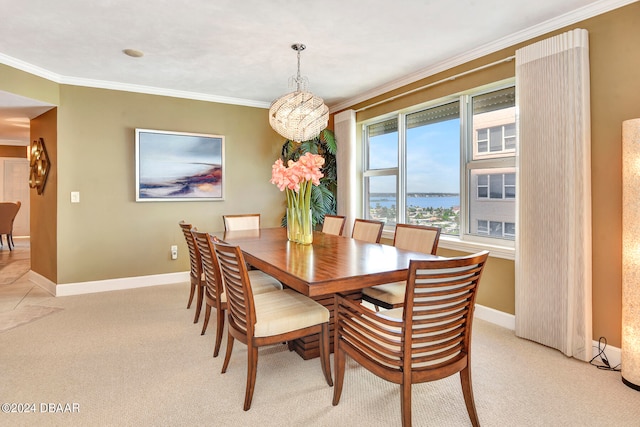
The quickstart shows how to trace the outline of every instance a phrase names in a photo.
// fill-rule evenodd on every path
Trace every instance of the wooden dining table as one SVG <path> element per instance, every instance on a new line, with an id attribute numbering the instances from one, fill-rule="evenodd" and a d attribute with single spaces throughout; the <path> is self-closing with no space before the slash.
<path id="1" fill-rule="evenodd" d="M 247 263 L 254 267 L 271 275 L 288 287 L 312 298 L 328 308 L 333 320 L 334 294 L 338 293 L 354 300 L 360 300 L 362 288 L 387 283 L 406 280 L 410 259 L 436 259 L 434 255 L 403 250 L 390 245 L 370 243 L 346 237 L 323 233 L 318 231 L 314 232 L 312 244 L 304 245 L 288 241 L 286 228 L 264 228 L 255 230 L 229 231 L 222 233 L 214 233 L 222 240 L 230 244 L 239 246 Z M 317 337 L 295 341 L 294 348 L 304 359 L 317 357 L 319 353 Z"/>

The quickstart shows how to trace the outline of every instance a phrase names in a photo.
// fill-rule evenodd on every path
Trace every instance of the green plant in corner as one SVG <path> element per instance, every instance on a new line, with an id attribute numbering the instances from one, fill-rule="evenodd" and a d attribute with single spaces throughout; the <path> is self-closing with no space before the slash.
<path id="1" fill-rule="evenodd" d="M 288 140 L 283 144 L 281 152 L 281 158 L 285 166 L 289 160 L 296 161 L 306 153 L 318 154 L 324 157 L 325 163 L 321 171 L 324 175 L 320 180 L 320 185 L 316 186 L 312 186 L 311 201 L 312 220 L 314 227 L 318 224 L 323 224 L 325 214 L 336 214 L 337 202 L 336 196 L 337 192 L 337 173 L 336 158 L 337 146 L 334 133 L 330 129 L 325 129 L 314 139 L 298 143 Z M 286 213 L 282 220 L 282 225 L 286 227 Z"/>

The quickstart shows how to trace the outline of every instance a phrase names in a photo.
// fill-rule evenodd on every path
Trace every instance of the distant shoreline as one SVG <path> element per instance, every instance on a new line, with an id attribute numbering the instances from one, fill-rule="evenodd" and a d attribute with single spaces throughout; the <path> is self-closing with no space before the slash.
<path id="1" fill-rule="evenodd" d="M 459 197 L 459 193 L 423 193 L 417 192 L 419 193 L 408 192 L 406 197 Z M 370 193 L 370 198 L 387 197 L 391 197 L 395 198 L 397 193 Z"/>

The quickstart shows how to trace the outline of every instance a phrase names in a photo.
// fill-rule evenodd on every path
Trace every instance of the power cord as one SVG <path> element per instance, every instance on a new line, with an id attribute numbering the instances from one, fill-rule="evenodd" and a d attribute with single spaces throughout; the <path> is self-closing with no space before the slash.
<path id="1" fill-rule="evenodd" d="M 599 369 L 611 371 L 621 371 L 620 364 L 613 367 L 611 366 L 605 353 L 606 345 L 607 347 L 607 342 L 605 337 L 600 337 L 598 341 L 598 353 L 591 359 L 589 363 L 594 366 L 595 366 Z M 594 361 L 599 358 L 602 364 L 593 363 Z"/>

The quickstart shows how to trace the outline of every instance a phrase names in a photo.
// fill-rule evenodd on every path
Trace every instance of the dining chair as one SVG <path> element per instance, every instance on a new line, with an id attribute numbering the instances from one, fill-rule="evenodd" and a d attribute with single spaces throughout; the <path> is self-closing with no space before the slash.
<path id="1" fill-rule="evenodd" d="M 248 368 L 244 407 L 245 412 L 250 409 L 255 386 L 259 347 L 276 344 L 312 335 L 319 334 L 321 367 L 328 385 L 333 386 L 330 367 L 329 326 L 329 310 L 310 298 L 290 289 L 260 294 L 254 294 L 240 247 L 214 241 L 214 252 L 217 257 L 227 297 L 228 311 L 228 340 L 222 373 L 225 373 L 228 367 L 235 338 L 247 345 Z"/>
<path id="2" fill-rule="evenodd" d="M 2 235 L 6 235 L 7 244 L 11 252 L 14 246 L 13 237 L 13 226 L 15 218 L 21 206 L 21 201 L 15 202 L 0 202 L 0 248 L 3 247 L 2 239 Z"/>
<path id="3" fill-rule="evenodd" d="M 198 323 L 199 317 L 203 301 L 205 281 L 204 275 L 202 270 L 202 266 L 200 254 L 198 248 L 195 243 L 191 230 L 193 225 L 184 221 L 179 221 L 179 225 L 184 235 L 188 247 L 190 263 L 190 283 L 191 285 L 187 308 L 190 308 L 197 289 L 197 298 L 195 314 L 193 323 Z"/>
<path id="4" fill-rule="evenodd" d="M 331 234 L 336 235 L 342 235 L 344 228 L 346 220 L 346 216 L 329 215 L 325 215 L 322 230 L 323 233 Z"/>
<path id="5" fill-rule="evenodd" d="M 384 225 L 384 222 L 375 220 L 359 219 L 355 219 L 352 234 L 352 238 L 372 243 L 379 243 L 382 233 Z"/>
<path id="6" fill-rule="evenodd" d="M 429 253 L 435 255 L 437 251 L 441 231 L 440 227 L 412 224 L 397 224 L 395 232 L 393 245 L 397 248 L 417 252 Z M 374 305 L 377 312 L 380 307 L 387 309 L 397 308 L 403 305 L 405 297 L 406 281 L 397 282 L 373 286 L 363 289 L 362 299 Z"/>
<path id="7" fill-rule="evenodd" d="M 473 316 L 478 286 L 489 251 L 483 251 L 466 257 L 431 260 L 411 260 L 409 267 L 404 307 L 382 312 L 375 312 L 336 294 L 336 313 L 334 319 L 334 353 L 335 383 L 333 401 L 334 406 L 339 403 L 343 387 L 346 355 L 371 372 L 383 379 L 400 385 L 402 426 L 411 426 L 411 394 L 412 384 L 433 381 L 459 373 L 466 409 L 473 426 L 480 426 L 473 396 L 471 372 L 471 343 Z"/>
<path id="8" fill-rule="evenodd" d="M 225 231 L 250 230 L 260 228 L 260 214 L 234 214 L 232 215 L 223 215 L 223 219 Z"/>
<path id="9" fill-rule="evenodd" d="M 213 357 L 217 357 L 220 349 L 225 320 L 224 315 L 227 308 L 227 300 L 223 285 L 218 261 L 213 248 L 214 242 L 219 240 L 216 237 L 206 232 L 197 231 L 195 228 L 191 230 L 201 258 L 205 281 L 204 293 L 205 313 L 201 335 L 205 334 L 210 318 L 212 308 L 215 308 L 217 321 L 215 343 Z M 271 276 L 259 270 L 253 270 L 248 272 L 249 277 L 251 281 L 252 293 L 257 294 L 280 290 L 282 289 L 282 284 L 277 280 Z"/>

